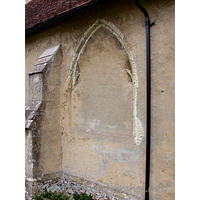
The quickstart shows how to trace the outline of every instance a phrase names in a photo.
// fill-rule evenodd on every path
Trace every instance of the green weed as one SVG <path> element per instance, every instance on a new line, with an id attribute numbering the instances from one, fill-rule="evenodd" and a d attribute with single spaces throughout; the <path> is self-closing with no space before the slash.
<path id="1" fill-rule="evenodd" d="M 44 192 L 41 196 L 36 197 L 35 200 L 45 200 L 42 198 L 46 198 L 52 200 L 69 200 L 69 197 L 60 193 L 60 194 L 53 193 L 50 191 L 48 192 L 46 188 Z M 92 198 L 91 193 L 89 196 L 85 193 L 80 194 L 80 195 L 76 192 L 77 193 L 73 194 L 73 199 L 76 200 L 92 200 Z"/>
<path id="2" fill-rule="evenodd" d="M 80 196 L 77 192 L 74 194 L 73 195 L 73 199 L 76 200 L 92 200 L 92 198 L 91 193 L 89 196 L 85 194 L 87 193 L 82 193 Z"/>
<path id="3" fill-rule="evenodd" d="M 36 197 L 35 200 L 45 200 L 40 196 L 38 197 Z"/>
<path id="4" fill-rule="evenodd" d="M 44 192 L 41 196 L 36 197 L 35 200 L 44 200 L 43 197 L 48 199 L 55 200 L 69 200 L 69 197 L 65 195 L 61 194 L 55 194 L 50 191 L 48 192 L 46 188 Z"/>

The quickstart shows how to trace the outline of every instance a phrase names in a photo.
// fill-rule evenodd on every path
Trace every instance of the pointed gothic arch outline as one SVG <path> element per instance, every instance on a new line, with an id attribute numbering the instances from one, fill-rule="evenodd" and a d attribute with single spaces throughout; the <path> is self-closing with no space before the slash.
<path id="1" fill-rule="evenodd" d="M 127 72 L 131 78 L 133 86 L 133 133 L 136 146 L 137 144 L 138 146 L 141 142 L 145 132 L 140 121 L 137 117 L 137 97 L 138 79 L 137 70 L 134 62 L 133 59 L 132 53 L 130 52 L 124 36 L 121 32 L 114 24 L 103 19 L 99 19 L 91 26 L 90 26 L 81 39 L 73 55 L 72 61 L 70 65 L 70 72 L 67 82 L 68 80 L 68 88 L 72 88 L 76 86 L 78 77 L 80 76 L 80 72 L 78 64 L 78 61 L 80 57 L 83 53 L 88 42 L 91 37 L 102 27 L 106 29 L 112 33 L 115 36 L 122 46 L 128 58 L 131 70 L 126 69 Z"/>

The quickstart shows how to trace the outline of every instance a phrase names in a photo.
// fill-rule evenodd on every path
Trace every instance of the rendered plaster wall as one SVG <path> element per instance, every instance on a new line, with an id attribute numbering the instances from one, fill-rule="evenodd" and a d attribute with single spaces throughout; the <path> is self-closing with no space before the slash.
<path id="1" fill-rule="evenodd" d="M 26 159 L 27 155 L 27 150 L 26 152 L 27 148 L 27 140 L 28 134 L 28 130 L 25 130 L 25 177 L 27 174 L 27 167 L 26 169 L 27 163 Z"/>
<path id="2" fill-rule="evenodd" d="M 26 123 L 26 165 L 26 180 L 32 180 L 41 179 L 45 175 L 52 173 L 58 172 L 61 168 L 61 159 L 62 151 L 61 153 L 62 146 L 61 148 L 60 126 L 60 68 L 62 60 L 62 56 L 61 45 L 56 46 L 56 47 L 49 49 L 42 54 L 32 69 L 29 74 L 29 100 L 26 105 L 25 109 Z"/>
<path id="3" fill-rule="evenodd" d="M 40 151 L 40 158 L 39 167 L 41 171 L 41 174 L 48 174 L 54 172 L 59 172 L 61 169 L 62 148 L 61 144 L 60 125 L 60 69 L 62 61 L 62 53 L 60 48 L 51 63 L 48 64 L 43 74 L 43 101 L 41 110 L 40 115 L 40 133 L 41 137 L 40 142 L 41 142 Z"/>
<path id="4" fill-rule="evenodd" d="M 128 186 L 132 183 L 135 182 L 142 187 L 142 176 L 144 181 L 143 166 L 145 154 L 144 149 L 137 145 L 134 145 L 133 126 L 133 85 L 126 70 L 130 68 L 127 55 L 117 39 L 107 30 L 100 28 L 92 37 L 88 43 L 78 62 L 80 70 L 80 76 L 77 84 L 72 92 L 72 114 L 69 120 L 71 120 L 71 125 L 67 135 L 63 135 L 63 141 L 67 141 L 67 145 L 63 144 L 63 166 L 64 172 L 82 177 L 89 180 L 113 187 Z"/>
<path id="5" fill-rule="evenodd" d="M 137 98 L 137 117 L 145 130 L 146 112 L 146 49 L 144 16 L 132 1 L 103 1 L 57 24 L 26 38 L 26 68 L 25 72 L 26 82 L 26 103 L 29 95 L 28 82 L 28 73 L 43 51 L 54 46 L 62 44 L 62 55 L 61 72 L 59 76 L 55 70 L 52 75 L 60 80 L 58 88 L 59 93 L 56 103 L 53 107 L 57 110 L 52 114 L 50 109 L 46 113 L 48 117 L 41 122 L 45 128 L 43 132 L 44 144 L 48 142 L 50 130 L 55 121 L 59 122 L 52 138 L 60 138 L 60 143 L 52 144 L 49 149 L 42 151 L 44 156 L 53 156 L 45 165 L 44 173 L 63 170 L 65 174 L 76 176 L 93 182 L 111 187 L 139 187 L 138 191 L 132 190 L 127 191 L 138 199 L 143 199 L 144 195 L 145 173 L 145 136 L 139 145 L 134 144 L 132 117 L 133 103 L 133 89 L 131 81 L 125 69 L 130 69 L 130 64 L 124 50 L 120 45 L 118 40 L 107 30 L 102 28 L 98 30 L 88 42 L 85 50 L 79 59 L 78 64 L 80 71 L 77 85 L 71 90 L 68 84 L 69 69 L 76 49 L 85 32 L 94 24 L 97 19 L 103 19 L 115 25 L 124 35 L 136 66 L 138 79 Z M 174 155 L 175 151 L 174 120 L 174 76 L 175 72 L 174 67 L 174 1 L 160 1 L 153 0 L 140 2 L 147 9 L 151 21 L 156 23 L 151 28 L 151 54 L 152 76 L 152 104 L 151 171 L 150 180 L 151 186 L 150 199 L 174 199 L 174 172 L 175 166 Z M 54 154 L 58 156 L 62 162 L 55 164 Z M 52 95 L 54 91 L 48 90 L 48 95 Z"/>

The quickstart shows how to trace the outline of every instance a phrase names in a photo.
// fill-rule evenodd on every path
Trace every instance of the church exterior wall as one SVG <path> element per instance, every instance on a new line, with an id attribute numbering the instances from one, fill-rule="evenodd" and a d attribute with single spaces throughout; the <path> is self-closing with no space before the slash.
<path id="1" fill-rule="evenodd" d="M 41 79 L 43 86 L 41 97 L 42 104 L 35 119 L 35 128 L 31 128 L 32 134 L 38 135 L 39 144 L 38 151 L 40 151 L 35 158 L 37 163 L 38 174 L 34 175 L 26 167 L 27 181 L 27 187 L 31 191 L 38 187 L 36 194 L 40 193 L 45 184 L 49 187 L 47 180 L 55 181 L 54 190 L 65 189 L 56 185 L 58 182 L 69 186 L 74 180 L 75 187 L 70 187 L 71 191 L 80 190 L 81 183 L 93 193 L 97 192 L 101 188 L 103 192 L 120 199 L 144 199 L 146 140 L 145 132 L 146 122 L 146 42 L 145 23 L 143 13 L 135 6 L 134 1 L 124 0 L 116 1 L 112 0 L 108 2 L 100 2 L 87 9 L 87 8 L 54 25 L 26 37 L 25 57 L 26 104 L 30 101 L 31 70 L 45 50 L 60 45 L 58 51 L 47 65 Z M 154 0 L 140 2 L 145 7 L 149 14 L 151 22 L 156 22 L 151 28 L 151 56 L 152 78 L 151 147 L 150 199 L 175 199 L 175 193 L 175 77 L 175 1 L 169 1 Z M 30 138 L 30 131 L 26 130 L 26 150 L 29 146 Z"/>

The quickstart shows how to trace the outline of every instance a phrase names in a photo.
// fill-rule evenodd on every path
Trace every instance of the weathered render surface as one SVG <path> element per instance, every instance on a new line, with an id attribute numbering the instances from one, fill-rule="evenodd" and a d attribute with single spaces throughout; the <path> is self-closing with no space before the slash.
<path id="1" fill-rule="evenodd" d="M 29 105 L 31 101 L 39 104 L 37 109 L 27 109 L 26 152 L 26 176 L 28 188 L 34 190 L 39 194 L 45 185 L 56 190 L 71 192 L 79 190 L 81 186 L 93 193 L 101 190 L 106 193 L 119 199 L 144 199 L 146 139 L 145 135 L 146 119 L 146 48 L 144 16 L 135 5 L 133 0 L 117 1 L 112 0 L 107 2 L 103 1 L 68 18 L 42 31 L 26 37 L 26 104 Z M 140 2 L 146 8 L 150 16 L 150 20 L 156 24 L 151 27 L 151 55 L 152 77 L 152 126 L 151 146 L 150 199 L 175 199 L 175 167 L 174 98 L 175 81 L 174 76 L 174 33 L 174 1 L 151 0 Z M 45 55 L 47 65 L 36 68 L 32 68 L 38 60 L 45 50 L 59 47 L 55 55 Z M 35 144 L 36 153 L 32 150 Z M 52 181 L 51 187 L 48 180 Z"/>
<path id="2" fill-rule="evenodd" d="M 45 175 L 59 172 L 61 169 L 61 164 L 62 162 L 61 157 L 62 153 L 61 148 L 61 136 L 57 134 L 60 129 L 60 67 L 62 60 L 62 54 L 60 45 L 59 45 L 45 51 L 39 58 L 32 68 L 29 73 L 29 100 L 26 105 L 25 110 L 25 114 L 26 141 L 26 176 L 27 192 L 31 194 L 32 192 L 32 185 L 34 181 L 41 180 Z"/>

